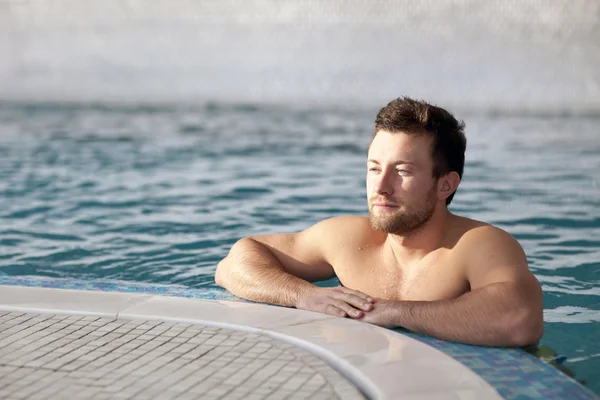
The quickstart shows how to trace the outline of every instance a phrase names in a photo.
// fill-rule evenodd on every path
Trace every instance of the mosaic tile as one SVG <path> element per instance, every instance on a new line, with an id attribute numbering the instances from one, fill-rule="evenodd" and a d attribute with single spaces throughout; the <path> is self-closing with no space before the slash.
<path id="1" fill-rule="evenodd" d="M 85 347 L 86 338 L 74 338 L 65 341 L 62 347 L 66 352 L 58 354 L 45 350 L 47 342 L 35 343 L 39 338 L 32 339 L 33 346 L 14 347 L 11 352 L 0 355 L 0 379 L 1 397 L 6 400 L 34 398 L 71 399 L 74 395 L 73 387 L 78 386 L 76 398 L 112 399 L 117 398 L 143 399 L 153 397 L 164 399 L 209 397 L 214 396 L 227 398 L 229 393 L 237 390 L 239 398 L 251 397 L 280 399 L 285 398 L 300 398 L 293 393 L 307 378 L 298 379 L 295 372 L 301 369 L 309 369 L 314 376 L 322 377 L 323 383 L 316 394 L 329 398 L 342 399 L 335 393 L 344 392 L 343 400 L 365 399 L 357 388 L 319 358 L 306 350 L 295 349 L 293 356 L 287 353 L 291 351 L 287 344 L 266 336 L 219 328 L 219 340 L 212 343 L 194 358 L 182 357 L 206 343 L 200 344 L 187 342 L 203 332 L 204 325 L 165 324 L 173 328 L 162 333 L 176 332 L 159 345 L 126 359 L 136 348 L 131 348 L 129 353 L 115 353 L 116 348 L 125 346 L 128 342 L 108 341 L 101 347 Z M 272 348 L 280 348 L 280 352 L 271 356 L 261 368 L 253 368 L 259 354 L 241 350 L 246 346 L 263 346 L 265 338 Z M 89 335 L 98 331 L 104 333 L 128 321 L 120 320 L 94 326 Z M 56 324 L 70 325 L 79 319 L 67 319 L 63 322 L 54 319 Z M 326 375 L 321 374 L 320 369 L 313 367 L 313 363 L 328 370 Z M 34 361 L 25 366 L 17 360 L 30 359 Z M 68 337 L 64 329 L 59 331 L 59 336 Z M 1 348 L 10 337 L 0 341 Z M 302 352 L 303 359 L 295 355 L 298 351 Z M 34 380 L 28 381 L 24 377 L 35 376 Z M 311 361 L 309 366 L 304 360 L 304 356 Z M 160 336 L 153 336 L 149 341 L 157 340 Z M 289 355 L 284 359 L 278 359 L 279 355 Z M 214 332 L 213 328 L 206 327 L 207 331 Z M 17 355 L 8 359 L 7 354 Z M 26 339 L 27 331 L 22 331 Z M 148 321 L 135 321 L 142 324 Z M 28 333 L 33 336 L 35 331 Z"/>

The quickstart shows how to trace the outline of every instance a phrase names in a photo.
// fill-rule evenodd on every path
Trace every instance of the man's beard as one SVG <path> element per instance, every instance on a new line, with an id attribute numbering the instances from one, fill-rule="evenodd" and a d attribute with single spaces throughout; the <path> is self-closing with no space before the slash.
<path id="1" fill-rule="evenodd" d="M 413 209 L 408 209 L 401 203 L 395 203 L 400 207 L 393 212 L 385 214 L 374 214 L 372 205 L 370 207 L 369 217 L 372 228 L 382 232 L 399 235 L 407 235 L 415 232 L 421 228 L 430 220 L 434 213 L 437 201 L 436 190 L 436 185 L 433 185 L 432 189 L 428 192 L 425 201 L 417 205 Z"/>

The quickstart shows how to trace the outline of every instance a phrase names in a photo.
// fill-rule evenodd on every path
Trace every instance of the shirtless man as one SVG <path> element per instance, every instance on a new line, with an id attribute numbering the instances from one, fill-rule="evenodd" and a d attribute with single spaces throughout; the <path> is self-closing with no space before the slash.
<path id="1" fill-rule="evenodd" d="M 366 180 L 369 216 L 343 216 L 324 220 L 299 233 L 262 235 L 240 239 L 231 249 L 227 257 L 218 264 L 215 277 L 216 283 L 242 298 L 351 318 L 387 327 L 401 327 L 445 340 L 492 346 L 523 346 L 537 342 L 543 333 L 543 302 L 540 284 L 529 270 L 524 250 L 515 239 L 503 230 L 485 223 L 454 215 L 447 210 L 462 177 L 466 144 L 464 125 L 443 109 L 407 98 L 398 98 L 382 108 L 376 117 L 374 135 L 368 151 Z M 338 276 L 342 287 L 322 288 L 310 283 L 327 279 Z"/>

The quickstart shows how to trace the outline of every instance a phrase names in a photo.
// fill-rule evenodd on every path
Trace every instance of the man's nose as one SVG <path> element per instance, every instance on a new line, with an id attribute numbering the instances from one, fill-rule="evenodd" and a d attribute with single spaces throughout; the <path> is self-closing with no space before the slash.
<path id="1" fill-rule="evenodd" d="M 390 196 L 393 195 L 394 189 L 393 191 L 392 177 L 390 173 L 383 170 L 376 179 L 375 183 L 374 188 L 377 194 Z"/>

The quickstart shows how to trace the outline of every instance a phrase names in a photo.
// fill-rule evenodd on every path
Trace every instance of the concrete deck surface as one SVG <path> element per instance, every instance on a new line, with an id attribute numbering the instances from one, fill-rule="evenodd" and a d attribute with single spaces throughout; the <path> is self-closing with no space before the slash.
<path id="1" fill-rule="evenodd" d="M 293 309 L 241 302 L 191 299 L 139 294 L 50 289 L 0 285 L 0 399 L 312 399 L 455 399 L 474 400 L 501 399 L 498 393 L 478 375 L 442 352 L 400 333 L 357 321 Z"/>
<path id="2" fill-rule="evenodd" d="M 250 399 L 364 399 L 357 388 L 322 360 L 306 350 L 261 334 L 190 324 L 156 321 L 47 314 L 0 312 L 0 398 L 5 399 L 147 399 Z"/>

